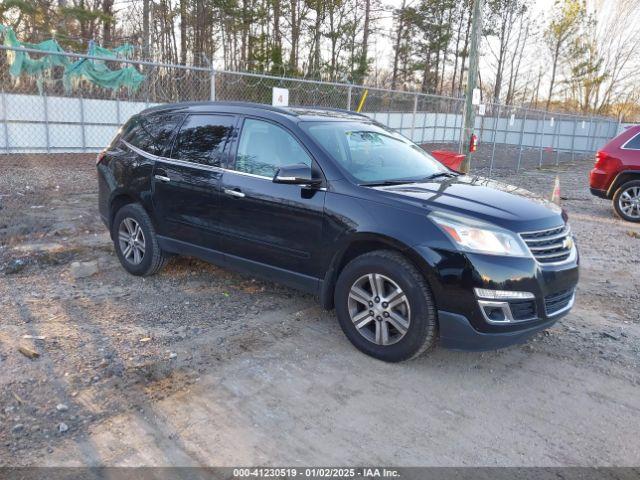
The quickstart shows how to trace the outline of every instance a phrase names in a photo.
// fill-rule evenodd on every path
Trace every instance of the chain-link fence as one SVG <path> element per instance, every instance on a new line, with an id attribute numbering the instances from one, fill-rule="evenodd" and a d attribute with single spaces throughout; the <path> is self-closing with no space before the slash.
<path id="1" fill-rule="evenodd" d="M 464 99 L 304 79 L 285 78 L 260 74 L 220 71 L 212 68 L 194 67 L 125 60 L 104 59 L 78 54 L 63 54 L 74 60 L 105 61 L 107 65 L 116 68 L 125 63 L 134 66 L 147 77 L 137 90 L 112 90 L 100 87 L 87 80 L 76 80 L 65 88 L 62 68 L 54 67 L 41 79 L 24 76 L 14 78 L 10 76 L 8 54 L 0 57 L 0 154 L 23 154 L 90 153 L 98 151 L 108 144 L 116 129 L 132 115 L 150 106 L 181 101 L 244 101 L 272 104 L 273 87 L 289 89 L 289 105 L 356 110 L 361 104 L 363 113 L 396 130 L 428 149 L 459 150 L 463 121 Z M 491 176 L 517 172 L 522 169 L 555 165 L 568 160 L 591 154 L 614 136 L 620 128 L 618 122 L 609 118 L 553 113 L 520 107 L 487 104 L 482 115 L 476 115 L 475 131 L 480 141 L 480 152 L 472 165 L 475 171 Z M 43 54 L 37 51 L 0 46 L 4 51 L 21 50 L 35 56 Z"/>

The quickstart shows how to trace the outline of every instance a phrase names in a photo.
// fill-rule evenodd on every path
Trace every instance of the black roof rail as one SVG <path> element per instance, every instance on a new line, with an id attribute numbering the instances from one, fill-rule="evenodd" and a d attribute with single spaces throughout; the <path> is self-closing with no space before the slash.
<path id="1" fill-rule="evenodd" d="M 139 113 L 149 113 L 158 111 L 169 110 L 187 109 L 193 107 L 220 106 L 232 106 L 250 108 L 254 108 L 263 110 L 267 110 L 287 115 L 292 115 L 297 116 L 296 113 L 286 108 L 251 102 L 233 101 L 191 101 L 157 105 L 143 110 Z"/>
<path id="2" fill-rule="evenodd" d="M 294 109 L 307 110 L 311 112 L 316 111 L 323 112 L 321 111 L 330 112 L 343 113 L 352 116 L 356 116 L 371 119 L 365 114 L 346 109 L 326 107 L 301 106 L 291 106 L 288 108 Z"/>

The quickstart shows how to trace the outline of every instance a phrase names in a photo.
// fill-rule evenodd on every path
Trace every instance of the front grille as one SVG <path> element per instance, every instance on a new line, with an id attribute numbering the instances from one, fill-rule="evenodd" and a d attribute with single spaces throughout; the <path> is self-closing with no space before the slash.
<path id="1" fill-rule="evenodd" d="M 521 233 L 520 235 L 527 245 L 535 258 L 541 263 L 550 263 L 561 262 L 569 258 L 573 244 L 570 229 L 566 224 L 562 226 L 542 231 Z"/>
<path id="2" fill-rule="evenodd" d="M 551 316 L 559 312 L 569 306 L 573 299 L 574 293 L 574 289 L 568 289 L 557 293 L 546 296 L 544 299 L 546 315 Z"/>
<path id="3" fill-rule="evenodd" d="M 521 301 L 509 301 L 509 305 L 514 321 L 520 321 L 531 320 L 536 318 L 536 309 L 534 300 L 523 300 Z"/>

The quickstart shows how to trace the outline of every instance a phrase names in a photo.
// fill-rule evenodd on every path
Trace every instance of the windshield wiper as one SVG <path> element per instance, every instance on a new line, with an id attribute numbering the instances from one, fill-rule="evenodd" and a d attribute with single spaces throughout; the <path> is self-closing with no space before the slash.
<path id="1" fill-rule="evenodd" d="M 384 180 L 382 181 L 365 182 L 358 184 L 361 186 L 386 186 L 399 185 L 411 183 L 415 183 L 415 180 Z"/>
<path id="2" fill-rule="evenodd" d="M 422 179 L 423 180 L 431 180 L 442 177 L 457 177 L 458 175 L 452 172 L 440 172 L 428 176 Z"/>

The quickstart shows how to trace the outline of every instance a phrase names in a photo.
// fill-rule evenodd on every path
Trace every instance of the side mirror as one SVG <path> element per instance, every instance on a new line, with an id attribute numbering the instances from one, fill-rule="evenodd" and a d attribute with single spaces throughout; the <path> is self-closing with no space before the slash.
<path id="1" fill-rule="evenodd" d="M 304 185 L 317 185 L 321 183 L 321 179 L 313 177 L 312 169 L 308 166 L 304 164 L 294 164 L 280 167 L 273 178 L 273 183 Z"/>

